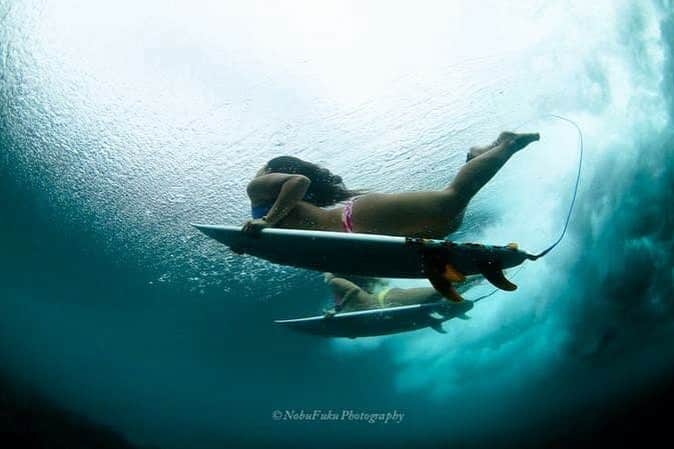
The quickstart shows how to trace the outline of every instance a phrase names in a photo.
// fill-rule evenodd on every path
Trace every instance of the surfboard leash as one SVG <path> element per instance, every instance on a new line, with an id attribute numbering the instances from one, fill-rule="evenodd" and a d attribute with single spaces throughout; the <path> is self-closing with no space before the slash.
<path id="1" fill-rule="evenodd" d="M 578 132 L 579 142 L 579 158 L 575 182 L 572 198 L 563 229 L 560 235 L 556 241 L 548 247 L 538 254 L 528 254 L 530 260 L 536 260 L 546 255 L 562 241 L 567 231 L 570 220 L 577 196 L 580 180 L 582 166 L 584 146 L 582 130 L 574 121 L 565 117 L 553 114 L 547 114 L 550 116 L 567 122 L 574 126 Z"/>

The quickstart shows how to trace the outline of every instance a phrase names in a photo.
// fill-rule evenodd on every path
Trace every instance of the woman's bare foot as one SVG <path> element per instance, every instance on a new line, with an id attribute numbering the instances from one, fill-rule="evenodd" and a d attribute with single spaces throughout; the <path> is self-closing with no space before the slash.
<path id="1" fill-rule="evenodd" d="M 471 147 L 467 155 L 466 162 L 468 162 L 472 159 L 490 150 L 499 145 L 504 144 L 511 146 L 512 151 L 515 152 L 521 150 L 529 144 L 540 139 L 540 133 L 524 133 L 502 132 L 496 140 L 490 144 L 485 146 L 479 146 Z"/>
<path id="2" fill-rule="evenodd" d="M 497 140 L 497 145 L 503 144 L 504 145 L 514 152 L 518 151 L 524 148 L 531 143 L 540 140 L 540 133 L 522 133 L 502 132 Z"/>

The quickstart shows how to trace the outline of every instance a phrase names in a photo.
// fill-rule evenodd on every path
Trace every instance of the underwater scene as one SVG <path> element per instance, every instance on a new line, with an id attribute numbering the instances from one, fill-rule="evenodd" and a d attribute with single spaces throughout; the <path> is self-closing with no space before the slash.
<path id="1" fill-rule="evenodd" d="M 97 448 L 499 448 L 632 447 L 670 434 L 665 417 L 674 402 L 674 8 L 672 0 L 422 1 L 162 1 L 0 0 L 0 434 L 4 447 Z"/>

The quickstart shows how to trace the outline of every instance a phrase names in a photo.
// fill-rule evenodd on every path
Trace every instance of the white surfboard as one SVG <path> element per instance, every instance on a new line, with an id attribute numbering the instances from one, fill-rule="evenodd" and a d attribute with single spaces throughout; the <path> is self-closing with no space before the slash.
<path id="1" fill-rule="evenodd" d="M 286 327 L 298 332 L 327 337 L 346 337 L 350 338 L 386 335 L 416 330 L 429 327 L 441 333 L 446 333 L 442 327 L 443 322 L 455 317 L 467 320 L 465 313 L 473 307 L 473 302 L 469 301 L 453 304 L 443 301 L 438 302 L 360 311 L 341 313 L 328 317 L 322 315 L 303 318 L 282 320 L 274 320 L 275 324 Z"/>
<path id="2" fill-rule="evenodd" d="M 262 258 L 278 264 L 329 272 L 377 277 L 412 278 L 424 277 L 418 251 L 405 243 L 405 238 L 381 235 L 283 229 L 263 229 L 258 236 L 251 236 L 243 233 L 239 226 L 194 225 L 201 232 L 226 245 L 238 253 L 243 253 Z"/>
<path id="3" fill-rule="evenodd" d="M 450 241 L 368 234 L 269 228 L 263 230 L 257 235 L 244 234 L 239 226 L 193 224 L 196 228 L 208 236 L 226 245 L 237 253 L 255 256 L 279 264 L 321 271 L 364 276 L 398 278 L 429 278 L 428 258 L 442 270 L 449 264 L 462 275 L 482 274 L 491 282 L 503 283 L 501 270 L 519 265 L 530 256 L 514 246 L 495 246 L 467 243 L 456 243 Z"/>

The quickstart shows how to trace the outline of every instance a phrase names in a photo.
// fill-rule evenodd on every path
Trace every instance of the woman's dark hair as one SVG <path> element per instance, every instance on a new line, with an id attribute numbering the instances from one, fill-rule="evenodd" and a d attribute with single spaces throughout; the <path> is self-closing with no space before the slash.
<path id="1" fill-rule="evenodd" d="M 334 174 L 328 170 L 317 165 L 292 156 L 281 156 L 272 159 L 266 163 L 267 170 L 271 173 L 297 174 L 305 176 L 310 179 L 311 183 L 303 200 L 320 207 L 329 206 L 348 199 L 363 193 L 363 191 L 357 190 L 350 190 L 346 188 L 340 176 Z"/>

